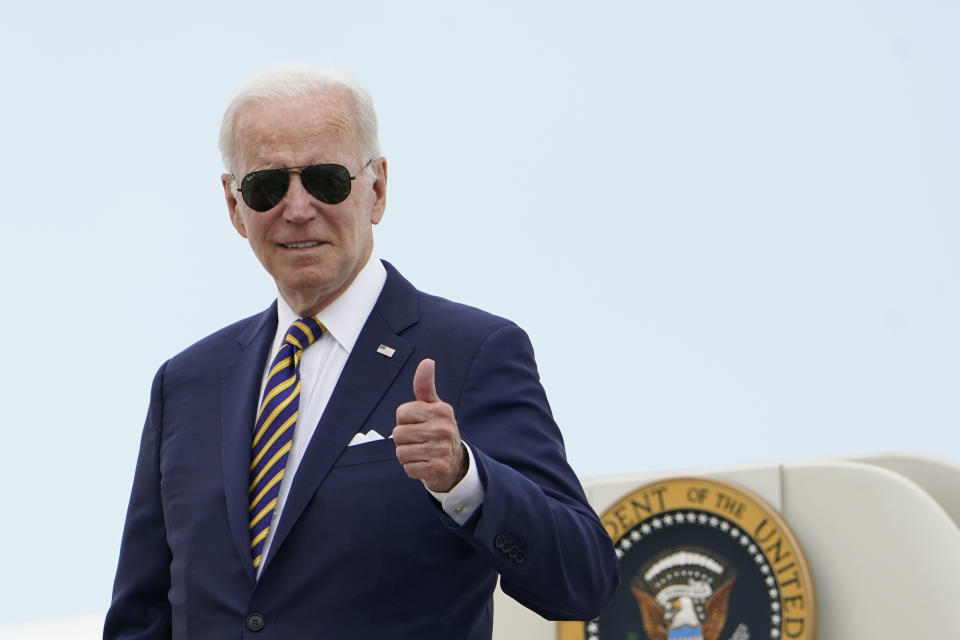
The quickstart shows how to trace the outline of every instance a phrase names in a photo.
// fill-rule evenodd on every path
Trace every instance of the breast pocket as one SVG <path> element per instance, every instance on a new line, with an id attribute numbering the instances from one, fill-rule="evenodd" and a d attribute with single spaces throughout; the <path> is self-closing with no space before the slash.
<path id="1" fill-rule="evenodd" d="M 396 457 L 396 447 L 393 439 L 382 439 L 345 448 L 322 483 L 316 495 L 325 505 L 346 511 L 378 511 L 395 499 L 391 494 L 409 489 L 410 482 Z"/>
<path id="2" fill-rule="evenodd" d="M 348 467 L 353 465 L 396 460 L 396 447 L 393 438 L 384 438 L 384 439 L 355 445 L 347 447 L 336 462 L 334 468 Z"/>

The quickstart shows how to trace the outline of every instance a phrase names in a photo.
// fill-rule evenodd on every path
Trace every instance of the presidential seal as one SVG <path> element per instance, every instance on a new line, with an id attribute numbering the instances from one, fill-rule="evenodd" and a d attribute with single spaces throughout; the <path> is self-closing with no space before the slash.
<path id="1" fill-rule="evenodd" d="M 558 623 L 558 640 L 815 640 L 816 614 L 812 577 L 797 540 L 779 514 L 757 496 L 735 484 L 714 479 L 689 477 L 663 480 L 640 487 L 615 503 L 601 518 L 616 547 L 623 577 L 619 589 L 600 617 L 591 621 Z"/>

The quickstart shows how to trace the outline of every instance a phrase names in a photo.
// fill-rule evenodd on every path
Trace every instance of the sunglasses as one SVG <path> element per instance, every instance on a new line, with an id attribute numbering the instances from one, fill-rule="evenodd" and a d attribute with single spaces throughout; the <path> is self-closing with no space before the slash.
<path id="1" fill-rule="evenodd" d="M 321 164 L 296 167 L 258 170 L 244 176 L 238 188 L 246 205 L 257 211 L 264 212 L 276 206 L 286 194 L 290 184 L 290 174 L 298 174 L 304 188 L 315 198 L 327 204 L 337 204 L 343 202 L 351 192 L 352 181 L 373 161 L 372 157 L 352 177 L 347 168 L 338 164 Z"/>

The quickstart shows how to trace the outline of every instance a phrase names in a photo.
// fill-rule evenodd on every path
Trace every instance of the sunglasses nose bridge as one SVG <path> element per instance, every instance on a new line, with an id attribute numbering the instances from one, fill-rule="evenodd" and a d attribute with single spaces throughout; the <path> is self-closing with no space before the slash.
<path id="1" fill-rule="evenodd" d="M 285 199 L 284 218 L 290 221 L 298 222 L 307 220 L 315 217 L 316 211 L 313 205 L 316 201 L 306 188 L 302 181 L 300 169 L 291 169 L 287 171 L 290 176 Z"/>

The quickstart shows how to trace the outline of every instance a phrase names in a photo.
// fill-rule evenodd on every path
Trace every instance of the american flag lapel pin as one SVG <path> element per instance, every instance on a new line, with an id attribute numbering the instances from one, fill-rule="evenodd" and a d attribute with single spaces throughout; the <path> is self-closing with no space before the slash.
<path id="1" fill-rule="evenodd" d="M 391 357 L 395 354 L 395 349 L 391 347 L 387 346 L 381 343 L 377 349 L 377 353 L 378 353 L 387 357 Z"/>

